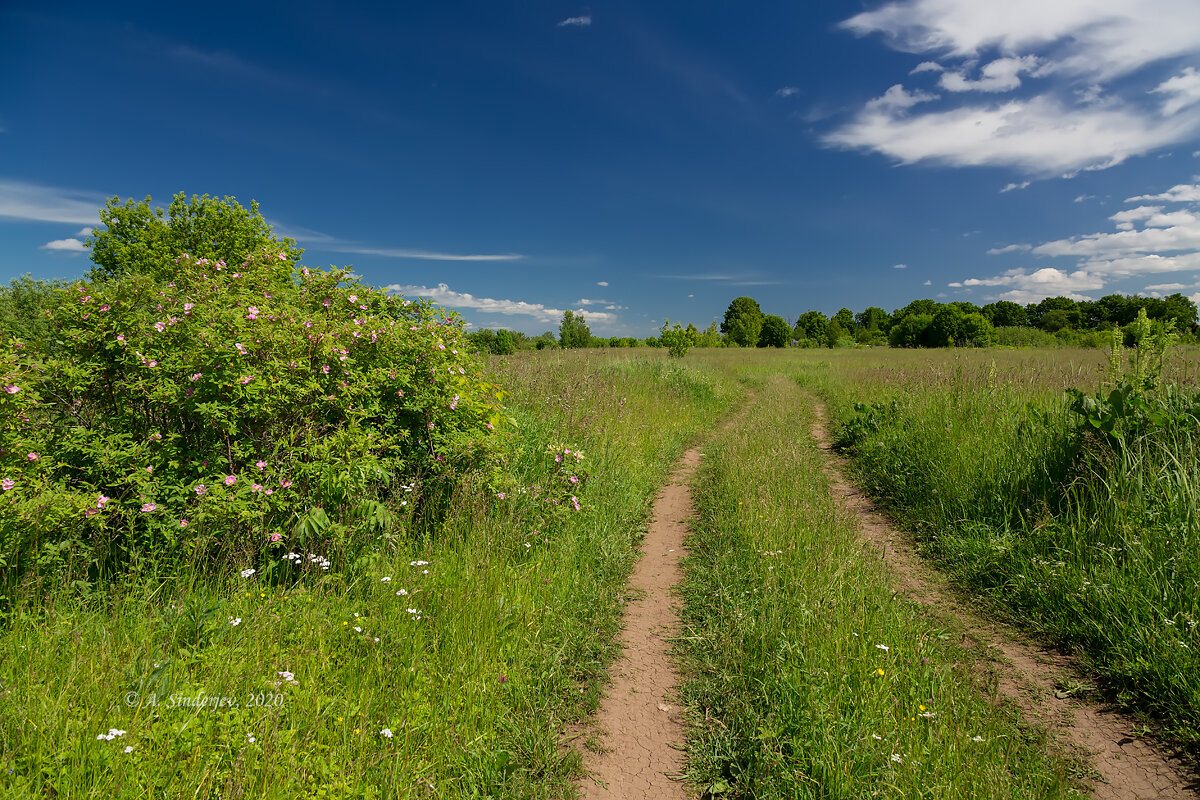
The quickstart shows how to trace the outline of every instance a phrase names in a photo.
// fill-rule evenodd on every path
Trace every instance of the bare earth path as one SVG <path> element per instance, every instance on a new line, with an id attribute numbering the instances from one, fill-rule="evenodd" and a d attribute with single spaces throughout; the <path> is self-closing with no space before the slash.
<path id="1" fill-rule="evenodd" d="M 637 597 L 628 603 L 621 637 L 622 654 L 612 667 L 612 679 L 602 705 L 590 724 L 598 728 L 601 753 L 583 750 L 584 769 L 589 773 L 580 786 L 583 798 L 680 799 L 690 797 L 680 779 L 684 765 L 684 724 L 674 695 L 680 680 L 669 657 L 670 638 L 677 633 L 679 621 L 672 587 L 682 578 L 678 560 L 685 554 L 682 545 L 689 519 L 695 514 L 688 483 L 700 459 L 700 451 L 694 448 L 686 452 L 653 507 L 652 515 L 643 544 L 643 553 L 629 582 Z"/>
<path id="2" fill-rule="evenodd" d="M 830 455 L 825 470 L 830 479 L 832 492 L 849 515 L 857 518 L 865 541 L 884 559 L 897 591 L 941 614 L 956 618 L 969 637 L 998 653 L 996 675 L 998 692 L 1017 704 L 1025 718 L 1044 726 L 1085 757 L 1098 778 L 1093 787 L 1096 800 L 1172 800 L 1200 798 L 1200 786 L 1183 764 L 1146 740 L 1133 736 L 1133 721 L 1110 709 L 1062 695 L 1055 687 L 1078 684 L 1080 678 L 1070 657 L 1020 641 L 1012 630 L 981 617 L 956 596 L 942 577 L 921 561 L 908 537 L 896 530 L 865 495 L 847 481 L 843 473 L 844 461 L 832 451 L 823 409 L 818 403 L 812 437 Z"/>

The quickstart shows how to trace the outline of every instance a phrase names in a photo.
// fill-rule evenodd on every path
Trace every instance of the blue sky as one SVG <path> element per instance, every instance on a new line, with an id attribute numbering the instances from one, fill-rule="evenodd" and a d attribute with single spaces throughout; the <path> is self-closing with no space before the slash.
<path id="1" fill-rule="evenodd" d="M 1200 4 L 1192 0 L 912 0 L 854 3 L 605 2 L 287 3 L 8 2 L 0 10 L 0 277 L 79 278 L 90 266 L 81 244 L 106 197 L 170 199 L 177 191 L 257 200 L 276 230 L 299 240 L 307 266 L 350 265 L 370 284 L 435 299 L 479 327 L 553 330 L 564 309 L 582 311 L 597 335 L 648 335 L 667 317 L 704 327 L 742 294 L 790 320 L 808 310 L 898 308 L 917 298 L 1035 301 L 1046 296 L 1098 297 L 1108 293 L 1186 294 L 1200 301 Z"/>

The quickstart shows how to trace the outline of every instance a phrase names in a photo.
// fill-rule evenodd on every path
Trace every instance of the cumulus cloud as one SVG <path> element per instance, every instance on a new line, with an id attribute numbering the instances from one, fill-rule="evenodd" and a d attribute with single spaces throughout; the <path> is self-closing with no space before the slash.
<path id="1" fill-rule="evenodd" d="M 608 287 L 609 283 L 606 281 L 598 281 L 595 285 L 602 287 Z"/>
<path id="2" fill-rule="evenodd" d="M 592 25 L 592 18 L 591 13 L 567 18 L 557 23 L 557 27 L 588 27 Z"/>
<path id="3" fill-rule="evenodd" d="M 792 86 L 786 86 L 777 90 L 775 94 L 780 97 L 785 98 L 793 96 L 799 93 L 799 88 Z"/>
<path id="4" fill-rule="evenodd" d="M 42 245 L 40 249 L 55 251 L 80 253 L 88 251 L 82 240 L 75 238 L 65 238 L 67 239 L 54 240 Z"/>
<path id="5" fill-rule="evenodd" d="M 1200 133 L 1200 74 L 1194 66 L 1178 71 L 1178 59 L 1200 54 L 1200 5 L 1193 0 L 1157 0 L 1153 5 L 1137 0 L 1008 0 L 1002 4 L 948 0 L 893 0 L 842 22 L 842 28 L 858 36 L 881 35 L 892 48 L 924 57 L 908 74 L 926 80 L 946 94 L 938 98 L 922 90 L 894 86 L 882 97 L 867 101 L 849 120 L 823 138 L 827 145 L 882 153 L 903 164 L 926 162 L 959 166 L 1006 166 L 1040 177 L 1109 167 L 1159 148 L 1188 141 Z M 996 96 L 992 102 L 979 102 L 980 93 Z M 916 102 L 942 101 L 915 109 Z M 1138 80 L 1117 82 L 1138 73 Z"/>
<path id="6" fill-rule="evenodd" d="M 485 313 L 528 316 L 542 323 L 558 323 L 566 309 L 553 308 L 540 303 L 503 299 L 486 298 L 451 290 L 447 284 L 440 283 L 435 287 L 393 284 L 385 287 L 386 291 L 397 293 L 405 296 L 426 298 L 438 305 L 454 309 L 470 309 Z M 574 310 L 586 314 L 586 320 L 590 323 L 614 323 L 618 319 L 615 314 L 603 311 L 589 311 L 582 308 Z"/>
<path id="7" fill-rule="evenodd" d="M 971 278 L 950 285 L 960 288 L 984 287 L 1008 289 L 999 298 L 1031 302 L 1059 294 L 1082 298 L 1080 293 L 1102 289 L 1111 281 L 1157 274 L 1200 270 L 1200 194 L 1196 185 L 1179 184 L 1164 192 L 1130 197 L 1126 202 L 1139 204 L 1110 215 L 1114 230 L 1079 235 L 1045 242 L 1036 246 L 1014 245 L 988 250 L 989 254 L 1028 252 L 1032 255 L 1074 261 L 1070 267 L 1017 268 L 991 278 Z M 1154 292 L 1192 288 L 1185 284 L 1175 281 L 1151 284 L 1146 291 Z"/>

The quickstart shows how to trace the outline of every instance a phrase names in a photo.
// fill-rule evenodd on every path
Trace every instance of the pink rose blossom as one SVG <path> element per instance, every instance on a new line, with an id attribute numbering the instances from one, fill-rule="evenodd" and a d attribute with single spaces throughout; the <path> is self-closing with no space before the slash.
<path id="1" fill-rule="evenodd" d="M 235 484 L 237 479 L 232 475 L 228 475 L 224 480 L 225 486 L 231 486 Z"/>
<path id="2" fill-rule="evenodd" d="M 8 491 L 14 488 L 15 483 L 12 479 L 6 478 L 0 481 L 0 489 L 3 489 L 3 491 Z"/>
<path id="3" fill-rule="evenodd" d="M 142 506 L 141 511 L 145 513 L 149 513 L 155 511 L 157 507 L 155 503 L 147 503 Z"/>
<path id="4" fill-rule="evenodd" d="M 4 391 L 9 394 L 15 394 L 20 391 L 20 387 L 12 384 L 4 386 Z"/>

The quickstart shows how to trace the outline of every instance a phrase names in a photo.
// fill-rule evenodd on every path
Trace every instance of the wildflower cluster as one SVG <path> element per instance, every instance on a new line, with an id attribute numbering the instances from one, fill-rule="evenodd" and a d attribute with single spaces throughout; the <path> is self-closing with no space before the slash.
<path id="1" fill-rule="evenodd" d="M 424 485 L 455 480 L 463 471 L 494 470 L 499 451 L 500 395 L 466 347 L 461 321 L 422 301 L 409 301 L 363 285 L 346 270 L 318 271 L 293 265 L 289 252 L 264 250 L 235 263 L 181 255 L 164 275 L 133 274 L 94 285 L 82 282 L 59 291 L 47 313 L 61 343 L 53 353 L 29 353 L 12 340 L 0 339 L 0 401 L 5 412 L 0 428 L 0 510 L 26 514 L 20 535 L 2 537 L 17 550 L 0 554 L 0 562 L 13 562 L 70 531 L 108 546 L 105 553 L 66 547 L 85 564 L 134 547 L 172 548 L 202 539 L 217 547 L 254 552 L 287 536 L 278 532 L 309 502 L 337 512 L 334 521 L 361 519 L 361 502 L 388 499 L 402 483 L 406 494 L 419 474 Z"/>

